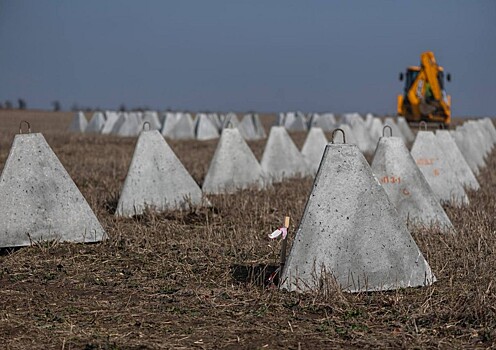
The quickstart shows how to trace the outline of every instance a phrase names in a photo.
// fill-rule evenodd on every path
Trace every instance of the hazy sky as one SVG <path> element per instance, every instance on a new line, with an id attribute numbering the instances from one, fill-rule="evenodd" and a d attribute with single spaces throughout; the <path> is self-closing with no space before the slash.
<path id="1" fill-rule="evenodd" d="M 395 113 L 396 95 L 403 90 L 397 74 L 409 65 L 417 65 L 421 51 L 433 50 L 438 61 L 454 78 L 447 88 L 452 97 L 454 115 L 496 115 L 496 1 L 254 1 L 216 0 L 140 1 L 111 0 L 51 1 L 0 0 L 0 101 L 24 98 L 30 107 L 49 108 L 51 101 L 58 99 L 66 109 L 74 105 L 116 109 L 122 102 L 128 107 L 147 106 L 160 109 L 281 111 L 285 110 Z"/>

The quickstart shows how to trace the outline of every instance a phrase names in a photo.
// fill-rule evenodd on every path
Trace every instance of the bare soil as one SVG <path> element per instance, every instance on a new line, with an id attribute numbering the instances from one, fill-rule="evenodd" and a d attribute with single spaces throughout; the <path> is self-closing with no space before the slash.
<path id="1" fill-rule="evenodd" d="M 466 208 L 446 208 L 458 235 L 445 235 L 427 230 L 414 230 L 413 235 L 439 280 L 433 286 L 375 293 L 348 294 L 338 291 L 301 295 L 277 290 L 266 283 L 267 276 L 278 263 L 279 242 L 269 241 L 266 235 L 281 224 L 286 214 L 292 217 L 290 232 L 295 233 L 312 183 L 311 179 L 293 179 L 263 192 L 243 191 L 236 194 L 209 197 L 213 207 L 193 209 L 187 212 L 149 213 L 132 219 L 114 218 L 114 213 L 119 195 L 132 155 L 136 139 L 96 135 L 78 135 L 65 132 L 73 114 L 29 111 L 0 111 L 0 170 L 6 160 L 14 135 L 19 132 L 19 121 L 30 120 L 32 132 L 42 132 L 106 229 L 110 239 L 99 244 L 72 244 L 52 242 L 13 250 L 2 250 L 0 257 L 0 349 L 263 349 L 375 348 L 486 348 L 494 346 L 496 341 L 495 253 L 496 247 L 495 195 L 496 183 L 496 154 L 489 156 L 487 168 L 479 176 L 481 191 L 469 193 L 471 204 Z M 176 141 L 169 143 L 199 185 L 203 181 L 217 142 Z M 249 142 L 257 157 L 261 157 L 265 141 Z M 294 134 L 294 139 L 300 148 L 306 135 Z M 265 126 L 270 125 L 271 116 L 265 116 Z"/>

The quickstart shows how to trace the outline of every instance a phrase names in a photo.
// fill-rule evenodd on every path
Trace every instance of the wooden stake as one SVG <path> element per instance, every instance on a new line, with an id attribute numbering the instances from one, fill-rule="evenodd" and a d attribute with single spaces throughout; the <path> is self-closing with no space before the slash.
<path id="1" fill-rule="evenodd" d="M 280 274 L 282 274 L 282 271 L 284 267 L 286 260 L 287 241 L 289 234 L 290 217 L 288 216 L 286 216 L 284 222 L 284 228 L 285 226 L 288 230 L 288 235 L 287 233 L 286 238 L 283 238 L 282 243 L 281 251 L 280 256 Z"/>

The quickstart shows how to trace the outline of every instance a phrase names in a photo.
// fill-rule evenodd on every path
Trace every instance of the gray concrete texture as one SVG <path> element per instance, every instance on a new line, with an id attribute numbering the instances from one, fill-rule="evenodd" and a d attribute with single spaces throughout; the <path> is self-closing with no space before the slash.
<path id="1" fill-rule="evenodd" d="M 242 137 L 238 129 L 234 128 L 227 128 L 223 130 L 214 155 L 205 178 L 202 189 L 204 193 L 210 194 L 233 193 L 241 189 L 251 188 L 262 189 L 266 187 L 270 182 L 264 173 L 261 166 L 251 150 Z"/>
<path id="2" fill-rule="evenodd" d="M 453 226 L 449 218 L 446 214 L 439 201 L 412 157 L 402 139 L 398 137 L 382 137 L 379 142 L 371 165 L 372 171 L 379 181 L 386 192 L 390 200 L 395 206 L 400 216 L 407 225 L 412 224 L 416 226 L 433 227 L 437 227 L 443 230 L 452 230 Z"/>
<path id="3" fill-rule="evenodd" d="M 331 113 L 321 114 L 314 113 L 311 118 L 309 124 L 309 128 L 313 127 L 317 127 L 323 129 L 321 130 L 329 132 L 334 129 L 336 122 L 334 114 Z"/>
<path id="4" fill-rule="evenodd" d="M 252 113 L 248 114 L 245 114 L 242 119 L 238 126 L 237 126 L 241 134 L 245 140 L 257 140 L 267 138 L 266 133 L 258 115 L 259 114 Z"/>
<path id="5" fill-rule="evenodd" d="M 68 130 L 72 132 L 75 132 L 84 133 L 88 124 L 88 123 L 85 116 L 83 112 L 79 111 L 80 112 L 75 113 L 70 125 L 69 126 Z"/>
<path id="6" fill-rule="evenodd" d="M 160 133 L 156 130 L 142 131 L 138 139 L 117 207 L 116 216 L 131 216 L 142 214 L 146 208 L 156 211 L 183 209 L 202 204 L 202 193 L 200 188 L 179 160 Z"/>
<path id="7" fill-rule="evenodd" d="M 210 140 L 219 138 L 219 134 L 218 127 L 211 119 L 208 115 L 202 114 L 198 114 L 196 118 L 195 133 L 196 139 L 202 141 L 206 140 Z"/>
<path id="8" fill-rule="evenodd" d="M 101 133 L 104 134 L 110 134 L 112 131 L 115 124 L 119 118 L 119 114 L 117 112 L 113 112 L 109 111 L 111 112 L 106 112 L 106 120 L 104 125 L 101 130 Z"/>
<path id="9" fill-rule="evenodd" d="M 429 285 L 434 282 L 435 278 L 428 264 L 384 190 L 374 176 L 365 158 L 356 146 L 343 144 L 327 144 L 321 166 L 315 180 L 282 275 L 282 288 L 301 292 L 317 290 L 330 274 L 344 290 L 349 292 L 378 291 Z"/>
<path id="10" fill-rule="evenodd" d="M 2 200 L 0 206 L 0 247 L 26 246 L 40 241 L 95 242 L 101 241 L 107 235 L 87 202 L 63 166 L 46 141 L 42 134 L 38 133 L 16 135 L 2 173 L 0 177 L 0 196 Z"/>
<path id="11" fill-rule="evenodd" d="M 100 133 L 102 130 L 104 126 L 106 121 L 102 112 L 95 112 L 92 117 L 86 128 L 85 132 L 88 133 Z"/>
<path id="12" fill-rule="evenodd" d="M 279 116 L 279 120 L 278 125 L 283 126 L 289 131 L 307 131 L 307 122 L 305 116 L 300 112 L 289 112 L 287 113 L 281 113 Z"/>
<path id="13" fill-rule="evenodd" d="M 283 126 L 275 126 L 271 128 L 261 161 L 261 165 L 264 172 L 268 175 L 272 182 L 280 182 L 285 178 L 300 177 L 310 175 L 310 171 L 306 162 L 303 156 L 300 152 Z"/>
<path id="14" fill-rule="evenodd" d="M 422 173 L 439 200 L 443 203 L 449 203 L 456 206 L 469 205 L 469 200 L 462 185 L 459 181 L 446 156 L 439 145 L 433 132 L 429 131 L 419 131 L 417 135 L 411 150 L 411 154 Z"/>
<path id="15" fill-rule="evenodd" d="M 188 140 L 195 139 L 195 129 L 193 119 L 189 113 L 178 113 L 173 117 L 168 115 L 163 125 L 162 134 L 166 137 L 175 140 Z"/>
<path id="16" fill-rule="evenodd" d="M 475 176 L 479 175 L 480 171 L 485 165 L 482 153 L 478 149 L 471 135 L 467 129 L 458 129 L 454 131 L 450 131 L 450 133 L 467 163 L 470 167 Z"/>
<path id="17" fill-rule="evenodd" d="M 354 134 L 356 138 L 357 145 L 362 153 L 373 153 L 377 144 L 373 141 L 367 128 L 365 122 L 362 118 L 355 118 L 351 120 L 351 127 Z"/>
<path id="18" fill-rule="evenodd" d="M 466 161 L 448 130 L 436 130 L 436 136 L 437 142 L 444 154 L 460 183 L 465 187 L 472 190 L 478 190 L 480 186 L 475 176 Z"/>
<path id="19" fill-rule="evenodd" d="M 143 123 L 148 123 L 149 125 L 150 130 L 161 130 L 162 126 L 158 116 L 158 113 L 154 111 L 145 111 L 143 115 L 143 117 L 141 125 L 145 124 Z"/>
<path id="20" fill-rule="evenodd" d="M 412 143 L 415 139 L 415 136 L 407 122 L 405 118 L 401 116 L 400 116 L 396 119 L 397 125 L 398 127 L 408 143 Z"/>
<path id="21" fill-rule="evenodd" d="M 115 122 L 112 130 L 112 134 L 119 136 L 125 137 L 129 137 L 138 135 L 138 134 L 141 129 L 141 123 L 138 119 L 137 115 L 133 114 L 123 113 L 119 117 L 119 119 Z"/>
<path id="22" fill-rule="evenodd" d="M 306 139 L 301 152 L 307 162 L 308 166 L 313 173 L 316 174 L 318 169 L 326 146 L 328 142 L 326 137 L 322 129 L 317 127 L 312 127 L 309 132 Z"/>
<path id="23" fill-rule="evenodd" d="M 383 124 L 380 118 L 373 118 L 371 122 L 369 132 L 371 139 L 375 146 L 376 148 L 380 138 L 382 137 L 383 131 Z"/>

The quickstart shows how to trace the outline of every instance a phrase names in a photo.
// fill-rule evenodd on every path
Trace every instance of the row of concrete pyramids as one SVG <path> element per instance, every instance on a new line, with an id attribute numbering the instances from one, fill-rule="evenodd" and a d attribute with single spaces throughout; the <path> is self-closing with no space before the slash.
<path id="1" fill-rule="evenodd" d="M 233 126 L 239 129 L 243 137 L 247 140 L 254 140 L 261 139 L 266 137 L 265 131 L 260 121 L 258 114 L 245 114 L 240 122 L 235 113 L 222 114 L 212 113 L 197 113 L 194 119 L 189 113 L 175 112 L 165 112 L 160 114 L 155 111 L 135 112 L 121 112 L 108 111 L 104 112 L 95 112 L 88 123 L 83 112 L 76 112 L 69 127 L 69 131 L 76 132 L 111 134 L 121 136 L 137 136 L 146 125 L 149 130 L 159 130 L 163 136 L 172 139 L 188 139 L 207 140 L 219 138 L 221 130 L 228 126 Z"/>
<path id="2" fill-rule="evenodd" d="M 406 144 L 413 142 L 415 136 L 405 119 L 401 117 L 394 119 L 390 117 L 385 118 L 384 122 L 379 118 L 375 117 L 369 112 L 364 119 L 357 113 L 347 113 L 340 116 L 340 119 L 331 113 L 318 114 L 314 113 L 307 116 L 300 112 L 279 113 L 276 125 L 283 126 L 289 131 L 306 131 L 314 127 L 318 127 L 325 131 L 331 131 L 337 128 L 343 129 L 346 134 L 348 143 L 357 145 L 363 153 L 373 153 L 379 139 L 382 135 L 383 127 L 386 125 L 390 126 L 394 135 L 402 138 Z"/>
<path id="3" fill-rule="evenodd" d="M 430 285 L 437 280 L 430 267 L 408 230 L 406 220 L 410 219 L 441 223 L 445 229 L 453 232 L 451 223 L 439 203 L 441 193 L 445 193 L 446 189 L 438 187 L 443 183 L 452 190 L 447 198 L 451 200 L 458 189 L 457 181 L 473 189 L 479 186 L 457 145 L 448 131 L 440 130 L 435 133 L 424 131 L 418 132 L 411 154 L 400 137 L 382 137 L 378 143 L 371 168 L 356 145 L 332 144 L 327 145 L 286 265 L 282 274 L 282 287 L 289 290 L 302 292 L 321 289 L 330 280 L 336 281 L 343 289 L 352 292 L 373 291 Z M 496 129 L 489 119 L 466 123 L 454 132 L 470 129 L 469 141 L 464 139 L 465 143 L 479 144 L 480 148 L 466 146 L 480 156 L 491 151 L 496 143 Z M 459 192 L 461 204 L 467 203 L 465 192 Z M 474 135 L 480 136 L 479 141 L 475 140 Z M 437 183 L 434 178 L 443 180 Z M 480 167 L 485 166 L 481 160 Z"/>

